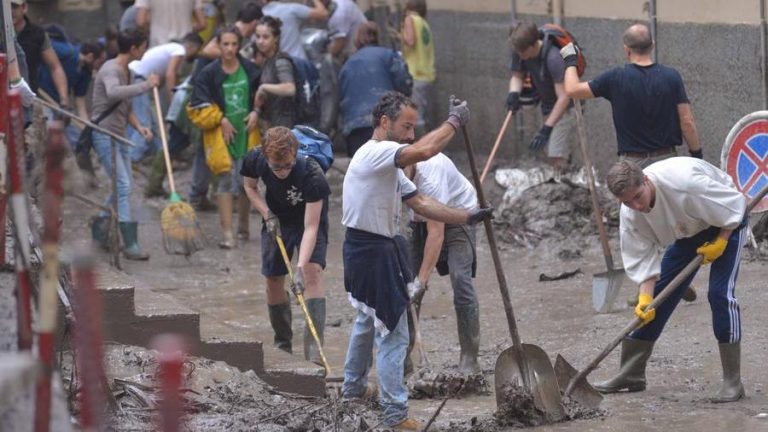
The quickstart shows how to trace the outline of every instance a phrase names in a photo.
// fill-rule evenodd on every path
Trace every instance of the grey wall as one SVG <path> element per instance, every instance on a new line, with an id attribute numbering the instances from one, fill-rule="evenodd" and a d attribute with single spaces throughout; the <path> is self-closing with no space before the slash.
<path id="1" fill-rule="evenodd" d="M 723 142 L 732 125 L 744 115 L 762 108 L 759 27 L 745 25 L 682 24 L 660 23 L 658 30 L 659 61 L 681 71 L 691 101 L 706 159 L 718 165 Z M 433 11 L 429 17 L 435 38 L 438 76 L 434 117 L 441 120 L 445 115 L 444 103 L 451 93 L 467 99 L 472 109 L 471 133 L 474 145 L 480 155 L 489 153 L 505 115 L 505 100 L 509 81 L 507 37 L 509 25 L 509 14 L 469 13 Z M 621 36 L 630 21 L 584 18 L 567 19 L 565 23 L 584 49 L 588 64 L 584 79 L 588 79 L 609 68 L 624 63 Z M 599 170 L 604 171 L 616 158 L 616 140 L 609 103 L 601 99 L 586 103 L 586 119 L 591 153 Z M 532 157 L 527 150 L 527 143 L 538 128 L 541 120 L 537 112 L 529 110 L 524 113 L 525 122 L 524 139 L 520 140 L 516 131 L 508 129 L 500 151 L 500 157 L 516 159 Z M 539 23 L 545 22 L 543 16 L 519 17 Z M 452 143 L 452 150 L 462 151 L 461 142 Z M 687 148 L 680 153 L 687 155 Z"/>

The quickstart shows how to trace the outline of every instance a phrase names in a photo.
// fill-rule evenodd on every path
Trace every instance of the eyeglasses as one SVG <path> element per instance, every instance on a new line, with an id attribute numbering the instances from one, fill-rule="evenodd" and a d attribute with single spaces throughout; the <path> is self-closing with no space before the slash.
<path id="1" fill-rule="evenodd" d="M 283 171 L 290 170 L 294 167 L 296 163 L 296 159 L 295 159 L 289 163 L 285 164 L 278 165 L 268 162 L 268 165 L 270 169 L 274 172 L 278 172 Z"/>

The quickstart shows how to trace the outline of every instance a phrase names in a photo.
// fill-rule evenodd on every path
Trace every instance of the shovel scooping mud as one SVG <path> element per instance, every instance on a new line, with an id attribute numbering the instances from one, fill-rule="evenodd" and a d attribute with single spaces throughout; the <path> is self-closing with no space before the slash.
<path id="1" fill-rule="evenodd" d="M 563 397 L 568 397 L 582 405 L 588 408 L 596 408 L 600 403 L 603 397 L 586 380 L 587 375 L 595 369 L 609 353 L 613 351 L 626 336 L 641 325 L 642 321 L 639 317 L 635 316 L 632 320 L 585 368 L 578 372 L 559 354 L 557 358 L 555 366 L 558 382 L 563 391 Z M 653 300 L 645 309 L 655 309 L 667 299 L 679 286 L 694 271 L 702 264 L 704 257 L 698 254 Z M 764 186 L 754 197 L 746 208 L 746 215 L 768 194 L 768 186 Z"/>
<path id="2" fill-rule="evenodd" d="M 611 312 L 624 280 L 625 273 L 623 268 L 615 268 L 613 259 L 602 217 L 602 213 L 598 199 L 595 181 L 590 158 L 587 149 L 587 141 L 581 101 L 575 100 L 575 112 L 581 152 L 588 180 L 588 185 L 592 203 L 594 217 L 598 230 L 601 245 L 606 265 L 607 271 L 593 275 L 592 297 L 594 310 L 599 313 L 607 313 Z"/>
<path id="3" fill-rule="evenodd" d="M 514 314 L 510 300 L 506 280 L 495 239 L 491 220 L 485 219 L 484 224 L 504 306 L 513 346 L 503 351 L 498 357 L 495 368 L 495 388 L 497 407 L 501 408 L 504 403 L 505 390 L 511 385 L 520 388 L 532 396 L 535 406 L 544 413 L 549 421 L 558 421 L 564 418 L 565 414 L 555 373 L 550 360 L 546 353 L 538 346 L 530 344 L 522 344 L 520 338 Z M 475 161 L 473 149 L 465 126 L 461 128 L 480 207 L 487 206 Z"/>

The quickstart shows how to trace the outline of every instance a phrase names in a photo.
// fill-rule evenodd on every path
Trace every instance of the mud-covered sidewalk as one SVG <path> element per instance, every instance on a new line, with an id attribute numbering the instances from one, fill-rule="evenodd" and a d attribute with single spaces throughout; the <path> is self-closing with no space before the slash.
<path id="1" fill-rule="evenodd" d="M 706 297 L 707 268 L 702 269 L 694 284 L 699 287 L 699 300 L 681 305 L 671 319 L 648 365 L 648 388 L 645 392 L 607 396 L 602 405 L 606 415 L 539 427 L 543 431 L 677 430 L 682 431 L 726 430 L 755 431 L 768 429 L 768 421 L 758 414 L 768 411 L 768 376 L 763 365 L 768 354 L 768 329 L 762 318 L 768 306 L 765 261 L 749 259 L 752 254 L 746 250 L 736 291 L 741 304 L 743 341 L 742 374 L 747 397 L 735 404 L 713 405 L 707 400 L 719 387 L 721 370 Z M 166 255 L 162 249 L 159 214 L 166 202 L 159 199 L 147 200 L 140 194 L 144 179 L 139 175 L 133 198 L 134 212 L 141 222 L 140 240 L 152 256 L 148 263 L 123 261 L 124 270 L 156 291 L 174 296 L 181 304 L 201 314 L 202 328 L 221 328 L 216 323 L 228 323 L 231 332 L 254 337 L 269 345 L 273 337 L 267 316 L 263 278 L 260 274 L 259 234 L 262 218 L 252 214 L 250 240 L 231 252 L 217 249 L 219 235 L 217 213 L 198 213 L 209 247 L 188 259 Z M 605 270 L 596 235 L 577 240 L 578 253 L 565 253 L 550 241 L 529 249 L 516 243 L 502 243 L 502 258 L 523 342 L 541 346 L 553 360 L 559 352 L 577 368 L 586 365 L 633 316 L 630 310 L 599 316 L 592 311 L 592 274 Z M 343 287 L 341 205 L 342 172 L 334 169 L 328 172 L 332 188 L 330 214 L 331 227 L 325 280 L 328 302 L 326 350 L 335 377 L 341 376 L 353 312 Z M 477 289 L 481 307 L 481 364 L 485 377 L 493 389 L 493 370 L 497 354 L 511 345 L 508 329 L 484 232 L 479 228 Z M 433 368 L 454 372 L 459 353 L 449 279 L 433 276 L 422 307 L 422 334 Z M 447 403 L 432 430 L 487 430 L 496 403 L 492 394 L 463 396 Z M 87 218 L 95 212 L 71 199 L 66 200 L 64 216 L 65 242 L 71 245 L 88 242 Z M 424 422 L 432 415 L 440 399 L 410 400 L 411 415 Z M 618 368 L 618 349 L 589 377 L 592 381 L 608 378 Z M 297 306 L 293 312 L 294 346 L 299 356 L 304 322 Z M 538 281 L 541 273 L 554 274 L 578 269 L 584 273 L 570 279 L 544 283 Z M 205 428 L 209 432 L 256 429 L 224 424 Z M 178 174 L 179 191 L 188 191 L 189 171 Z M 487 182 L 492 201 L 501 202 L 501 189 Z M 626 280 L 619 302 L 631 295 L 635 288 Z M 101 199 L 108 190 L 105 182 L 91 196 Z"/>

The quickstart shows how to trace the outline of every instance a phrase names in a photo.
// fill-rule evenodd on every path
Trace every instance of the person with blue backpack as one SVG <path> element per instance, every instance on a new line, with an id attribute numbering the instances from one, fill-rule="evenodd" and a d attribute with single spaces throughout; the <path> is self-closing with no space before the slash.
<path id="1" fill-rule="evenodd" d="M 294 279 L 297 289 L 302 292 L 306 289 L 306 305 L 322 344 L 326 314 L 326 303 L 321 275 L 326 263 L 326 252 L 328 241 L 328 198 L 331 191 L 317 154 L 302 155 L 296 132 L 284 127 L 274 127 L 267 131 L 261 148 L 251 151 L 246 157 L 240 172 L 244 178 L 245 191 L 251 203 L 264 218 L 261 234 L 262 273 L 266 278 L 267 302 L 270 321 L 275 333 L 274 340 L 276 347 L 292 353 L 291 305 L 285 289 L 285 276 L 288 272 L 276 242 L 277 235 L 282 239 L 290 257 L 298 249 L 298 261 Z M 319 350 L 309 330 L 305 328 L 303 341 L 305 359 L 322 364 Z M 260 192 L 259 179 L 267 186 L 264 195 Z"/>
<path id="2" fill-rule="evenodd" d="M 290 57 L 279 50 L 282 24 L 280 19 L 269 16 L 263 16 L 257 25 L 255 35 L 257 52 L 255 61 L 261 68 L 261 75 L 260 84 L 256 92 L 255 111 L 259 117 L 259 123 L 263 130 L 278 126 L 290 128 L 296 124 L 296 104 L 295 96 L 297 92 L 294 76 L 294 67 Z"/>

